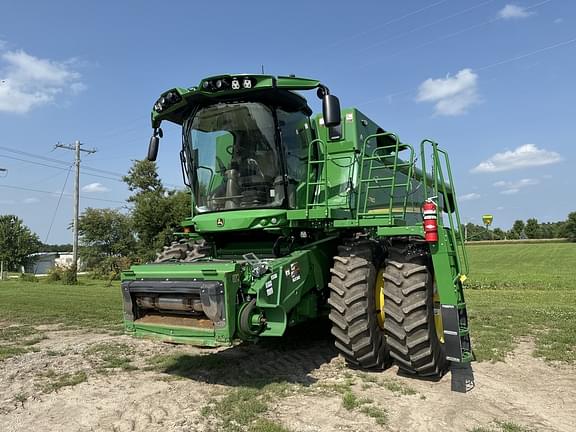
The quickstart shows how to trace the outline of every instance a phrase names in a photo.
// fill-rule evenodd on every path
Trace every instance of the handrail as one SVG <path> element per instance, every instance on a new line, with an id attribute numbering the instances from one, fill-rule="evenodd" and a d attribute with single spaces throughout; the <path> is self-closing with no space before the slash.
<path id="1" fill-rule="evenodd" d="M 315 189 L 315 198 L 318 197 L 319 190 L 318 186 L 323 182 L 326 182 L 325 191 L 325 215 L 328 215 L 327 183 L 327 174 L 326 170 L 327 162 L 327 150 L 326 145 L 323 140 L 318 138 L 311 141 L 308 150 L 307 176 L 306 181 L 307 181 L 306 196 L 306 218 L 308 218 L 311 205 L 310 194 L 311 189 Z M 316 144 L 319 144 L 320 149 L 319 154 L 322 152 L 323 160 L 312 160 L 312 150 Z M 314 182 L 310 182 L 311 174 L 311 169 L 313 164 L 322 164 L 321 169 L 317 171 L 317 177 Z"/>
<path id="2" fill-rule="evenodd" d="M 456 252 L 455 256 L 458 267 L 459 274 L 457 274 L 454 281 L 469 273 L 469 266 L 467 254 L 464 245 L 464 235 L 462 231 L 459 211 L 456 199 L 456 193 L 448 155 L 446 151 L 439 148 L 436 142 L 425 138 L 420 145 L 422 170 L 424 174 L 423 179 L 422 178 L 425 197 L 428 197 L 428 180 L 426 174 L 426 154 L 425 147 L 428 143 L 432 148 L 432 159 L 433 163 L 432 172 L 435 193 L 443 192 L 443 201 L 448 217 L 450 227 L 449 234 Z M 448 184 L 446 183 L 439 154 L 442 154 L 448 177 Z M 442 221 L 439 207 L 437 207 L 437 215 L 438 221 Z M 448 197 L 449 194 L 448 187 L 454 199 L 450 200 Z M 456 236 L 456 230 L 458 233 L 458 239 Z M 456 227 L 454 220 L 456 218 Z M 441 188 L 439 190 L 439 182 Z"/>
<path id="3" fill-rule="evenodd" d="M 382 168 L 386 168 L 392 171 L 391 184 L 387 187 L 390 189 L 388 219 L 388 223 L 392 225 L 395 192 L 397 187 L 401 186 L 406 188 L 402 208 L 402 217 L 405 218 L 407 202 L 412 183 L 414 159 L 414 148 L 409 144 L 400 143 L 398 136 L 390 132 L 382 132 L 367 136 L 364 140 L 360 157 L 360 167 L 357 196 L 356 211 L 356 221 L 362 216 L 366 215 L 368 202 L 368 194 L 371 187 L 369 183 L 376 182 L 383 179 L 376 177 L 372 177 L 373 171 Z M 373 150 L 369 156 L 365 153 L 369 140 L 384 136 L 394 137 L 394 144 L 390 144 L 378 147 Z M 381 167 L 374 167 L 374 161 L 379 161 L 388 156 L 377 154 L 391 149 L 391 155 L 394 159 L 392 165 L 385 165 Z M 406 175 L 407 179 L 405 183 L 399 184 L 395 179 L 400 168 L 408 167 L 406 171 L 401 171 Z M 399 152 L 406 149 L 410 149 L 410 155 L 409 161 L 403 161 L 398 157 Z M 367 183 L 363 204 L 362 199 L 363 192 L 362 187 L 363 183 Z M 367 178 L 364 178 L 365 166 L 366 162 L 369 162 Z M 402 144 L 403 148 L 399 147 Z"/>

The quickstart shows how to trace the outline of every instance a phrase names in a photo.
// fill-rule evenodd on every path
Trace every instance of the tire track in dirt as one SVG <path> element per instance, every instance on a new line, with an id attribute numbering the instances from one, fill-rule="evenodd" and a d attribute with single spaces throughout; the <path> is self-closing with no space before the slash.
<path id="1" fill-rule="evenodd" d="M 215 425 L 201 413 L 203 405 L 241 386 L 287 382 L 299 385 L 302 391 L 270 401 L 267 417 L 295 431 L 317 432 L 340 431 L 383 431 L 382 427 L 358 410 L 348 411 L 342 407 L 342 394 L 325 390 L 327 386 L 351 383 L 349 389 L 360 398 L 370 398 L 373 405 L 388 410 L 388 423 L 384 429 L 391 431 L 463 431 L 498 420 L 509 421 L 545 432 L 573 432 L 576 421 L 576 367 L 567 365 L 552 365 L 532 356 L 533 344 L 525 340 L 504 363 L 473 363 L 476 387 L 466 394 L 451 391 L 451 374 L 436 383 L 397 375 L 396 367 L 380 373 L 364 374 L 345 368 L 326 333 L 295 333 L 286 338 L 213 351 L 112 335 L 104 335 L 71 330 L 43 329 L 48 338 L 35 345 L 39 350 L 0 362 L 0 431 L 6 432 L 30 430 L 79 431 L 165 431 L 170 432 L 207 431 Z M 140 369 L 132 371 L 117 369 L 101 372 L 95 367 L 89 353 L 90 347 L 104 343 L 124 344 L 133 351 L 134 362 Z M 202 355 L 219 359 L 221 366 L 213 369 L 207 367 L 194 370 L 176 369 L 172 371 L 146 370 L 146 359 L 157 354 L 167 354 L 179 361 Z M 88 381 L 47 394 L 38 390 L 39 374 L 50 369 L 63 373 L 86 371 Z M 414 394 L 400 394 L 381 384 L 387 380 L 412 389 Z M 17 394 L 29 395 L 24 402 L 17 401 Z"/>

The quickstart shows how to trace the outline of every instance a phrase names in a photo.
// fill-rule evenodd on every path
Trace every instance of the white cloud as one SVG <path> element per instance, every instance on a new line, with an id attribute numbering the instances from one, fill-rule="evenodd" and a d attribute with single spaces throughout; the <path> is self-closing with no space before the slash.
<path id="1" fill-rule="evenodd" d="M 32 204 L 36 203 L 40 201 L 39 199 L 34 197 L 29 197 L 31 198 L 27 198 L 22 201 L 25 204 Z"/>
<path id="2" fill-rule="evenodd" d="M 417 98 L 417 102 L 431 102 L 435 103 L 435 113 L 439 115 L 453 116 L 458 115 L 465 114 L 469 106 L 480 101 L 477 90 L 477 85 L 478 75 L 474 73 L 471 69 L 467 68 L 459 71 L 455 76 L 435 79 L 430 78 L 426 80 L 419 86 L 419 90 Z"/>
<path id="3" fill-rule="evenodd" d="M 88 193 L 100 193 L 109 191 L 109 189 L 100 183 L 96 182 L 97 183 L 92 183 L 84 186 L 83 188 L 82 186 L 82 191 Z"/>
<path id="4" fill-rule="evenodd" d="M 563 23 L 564 19 L 563 21 L 563 18 L 557 18 L 552 22 L 555 24 L 559 24 Z"/>
<path id="5" fill-rule="evenodd" d="M 5 44 L 0 43 L 0 76 L 2 81 L 0 85 L 0 112 L 26 113 L 35 108 L 53 102 L 58 95 L 68 92 L 76 94 L 85 88 L 81 81 L 81 77 L 79 73 L 73 70 L 75 64 L 74 60 L 59 62 L 47 59 L 42 59 L 31 55 L 22 50 L 14 51 L 4 51 Z"/>
<path id="6" fill-rule="evenodd" d="M 521 189 L 531 186 L 539 184 L 541 182 L 537 179 L 525 178 L 520 180 L 514 181 L 497 181 L 492 185 L 496 187 L 502 189 L 500 193 L 502 194 L 509 195 L 518 193 Z"/>
<path id="7" fill-rule="evenodd" d="M 518 193 L 521 190 L 517 189 L 508 189 L 500 192 L 502 194 L 506 195 L 510 195 Z"/>
<path id="8" fill-rule="evenodd" d="M 524 168 L 540 166 L 552 164 L 560 162 L 562 159 L 561 155 L 555 152 L 543 149 L 539 149 L 535 144 L 525 144 L 513 150 L 495 154 L 488 159 L 482 162 L 472 169 L 472 172 L 478 173 L 489 172 L 498 172 Z"/>
<path id="9" fill-rule="evenodd" d="M 481 196 L 480 194 L 476 193 L 467 193 L 469 194 L 462 195 L 458 197 L 459 199 L 459 201 L 467 201 L 479 199 Z"/>
<path id="10" fill-rule="evenodd" d="M 502 19 L 519 19 L 526 18 L 534 14 L 534 12 L 527 11 L 524 7 L 512 4 L 506 4 L 498 13 L 498 17 Z"/>

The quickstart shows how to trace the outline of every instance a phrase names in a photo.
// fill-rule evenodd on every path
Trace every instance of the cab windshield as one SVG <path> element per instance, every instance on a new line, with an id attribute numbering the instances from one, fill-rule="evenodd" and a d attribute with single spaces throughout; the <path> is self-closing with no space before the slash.
<path id="1" fill-rule="evenodd" d="M 221 103 L 200 108 L 185 126 L 185 145 L 192 149 L 193 168 L 191 173 L 197 211 L 204 212 L 246 208 L 273 207 L 281 205 L 283 198 L 281 191 L 284 187 L 282 165 L 277 150 L 275 136 L 275 123 L 273 112 L 264 104 L 253 102 Z"/>

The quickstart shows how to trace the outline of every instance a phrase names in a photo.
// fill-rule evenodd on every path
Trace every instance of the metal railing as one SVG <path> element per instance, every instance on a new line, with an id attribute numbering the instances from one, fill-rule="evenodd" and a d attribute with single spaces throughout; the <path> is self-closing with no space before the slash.
<path id="1" fill-rule="evenodd" d="M 446 151 L 439 148 L 436 142 L 425 138 L 420 145 L 422 172 L 426 174 L 426 148 L 428 144 L 432 149 L 432 175 L 433 191 L 432 195 L 442 194 L 442 203 L 446 211 L 449 224 L 449 237 L 454 246 L 456 263 L 458 267 L 458 273 L 455 278 L 455 281 L 463 276 L 467 275 L 469 271 L 469 267 L 467 253 L 464 245 L 465 241 L 458 207 L 456 199 L 456 193 L 451 169 L 448 155 Z M 429 189 L 432 185 L 428 184 L 429 180 L 425 174 L 422 178 L 425 197 L 430 197 Z M 437 212 L 438 222 L 443 221 L 441 212 L 442 210 L 441 206 L 437 206 Z M 444 169 L 446 170 L 447 178 L 444 173 Z"/>
<path id="2" fill-rule="evenodd" d="M 370 135 L 364 140 L 359 161 L 359 173 L 357 191 L 356 220 L 365 217 L 381 217 L 372 212 L 368 211 L 368 202 L 370 198 L 370 191 L 379 190 L 385 197 L 388 193 L 388 208 L 379 208 L 387 213 L 387 225 L 393 225 L 395 216 L 400 219 L 405 219 L 408 199 L 412 185 L 414 160 L 414 150 L 410 145 L 402 144 L 394 133 L 385 132 Z M 394 138 L 394 144 L 376 146 L 368 156 L 367 151 L 368 142 L 379 137 L 390 137 Z M 399 153 L 404 150 L 410 150 L 409 160 L 405 161 L 399 158 Z M 400 207 L 395 207 L 395 198 L 398 193 L 403 197 Z M 382 171 L 390 173 L 389 175 L 382 177 L 375 174 Z M 399 181 L 400 173 L 405 176 L 405 181 Z"/>

